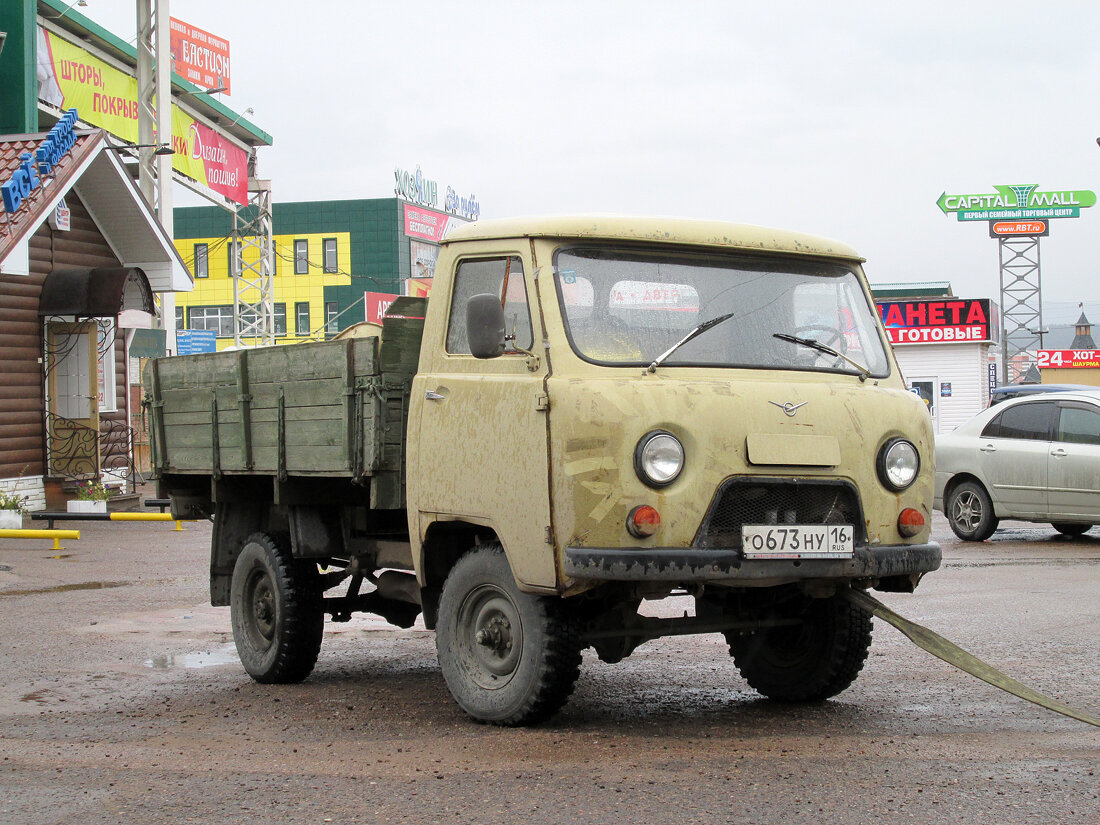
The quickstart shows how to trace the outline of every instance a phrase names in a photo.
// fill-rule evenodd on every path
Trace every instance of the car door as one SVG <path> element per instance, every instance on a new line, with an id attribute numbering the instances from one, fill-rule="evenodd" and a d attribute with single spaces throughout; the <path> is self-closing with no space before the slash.
<path id="1" fill-rule="evenodd" d="M 1100 523 L 1100 409 L 1090 403 L 1077 401 L 1060 401 L 1058 405 L 1058 416 L 1048 456 L 1049 509 L 1051 519 L 1066 518 L 1088 518 Z"/>
<path id="2" fill-rule="evenodd" d="M 984 479 L 994 500 L 997 514 L 1001 517 L 1044 517 L 1048 504 L 1048 457 L 1055 403 L 1046 401 L 1029 401 L 1008 406 L 986 426 L 978 443 L 976 454 L 976 462 L 980 477 Z"/>

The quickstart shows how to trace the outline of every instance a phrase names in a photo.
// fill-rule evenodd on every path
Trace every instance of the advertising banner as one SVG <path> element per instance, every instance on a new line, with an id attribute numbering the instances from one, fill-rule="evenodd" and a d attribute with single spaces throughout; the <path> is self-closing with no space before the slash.
<path id="1" fill-rule="evenodd" d="M 390 305 L 400 296 L 388 293 L 368 292 L 364 292 L 365 321 L 381 324 L 382 319 Z"/>
<path id="2" fill-rule="evenodd" d="M 176 330 L 177 355 L 187 355 L 207 353 L 212 353 L 216 351 L 216 330 Z"/>
<path id="3" fill-rule="evenodd" d="M 994 342 L 997 325 L 990 299 L 949 299 L 902 302 L 876 302 L 891 344 Z"/>
<path id="4" fill-rule="evenodd" d="M 1039 369 L 1050 368 L 1100 368 L 1100 350 L 1038 350 L 1037 355 Z"/>
<path id="5" fill-rule="evenodd" d="M 423 239 L 438 243 L 442 241 L 453 224 L 458 225 L 461 221 L 444 213 L 434 211 L 410 204 L 404 204 L 405 235 Z"/>
<path id="6" fill-rule="evenodd" d="M 82 121 L 95 125 L 128 142 L 138 143 L 137 79 L 99 59 L 80 47 L 39 27 L 38 81 L 40 99 L 64 109 L 77 108 Z M 222 137 L 212 129 L 197 122 L 173 104 L 171 145 L 174 150 L 173 169 L 237 203 L 247 206 L 248 198 L 247 152 Z"/>
<path id="7" fill-rule="evenodd" d="M 197 85 L 205 88 L 222 89 L 227 96 L 231 91 L 229 44 L 226 40 L 175 18 L 170 18 L 170 50 L 173 62 L 172 69 L 176 74 Z"/>

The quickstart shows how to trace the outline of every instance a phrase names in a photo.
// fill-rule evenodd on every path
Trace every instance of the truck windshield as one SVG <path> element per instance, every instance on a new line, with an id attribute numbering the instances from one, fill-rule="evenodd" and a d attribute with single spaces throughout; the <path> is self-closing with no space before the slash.
<path id="1" fill-rule="evenodd" d="M 888 373 L 888 362 L 874 309 L 854 271 L 843 264 L 775 257 L 735 255 L 697 255 L 639 251 L 600 247 L 560 248 L 555 256 L 555 282 L 569 340 L 579 356 L 591 362 L 617 366 L 648 366 L 660 358 L 661 367 L 705 366 L 858 372 L 852 361 L 877 378 Z M 733 316 L 710 327 L 667 354 L 669 350 L 700 324 L 727 315 Z M 799 343 L 797 339 L 810 339 L 826 346 L 819 349 Z M 847 356 L 840 359 L 828 349 Z"/>

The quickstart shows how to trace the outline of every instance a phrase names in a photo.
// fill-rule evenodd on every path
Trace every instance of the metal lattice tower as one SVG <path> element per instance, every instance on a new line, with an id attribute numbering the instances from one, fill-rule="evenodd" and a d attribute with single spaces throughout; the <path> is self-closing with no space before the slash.
<path id="1" fill-rule="evenodd" d="M 234 344 L 240 346 L 244 338 L 254 345 L 274 345 L 275 339 L 273 289 L 274 251 L 271 193 L 270 181 L 251 178 L 249 182 L 249 203 L 247 208 L 235 210 L 230 256 L 234 289 Z"/>
<path id="2" fill-rule="evenodd" d="M 1042 344 L 1038 331 L 1042 328 L 1040 261 L 1040 240 L 1038 236 L 1006 237 L 999 238 L 1000 284 L 1004 331 L 1003 336 L 1003 380 L 1008 383 L 1018 382 L 1036 360 L 1035 352 Z"/>

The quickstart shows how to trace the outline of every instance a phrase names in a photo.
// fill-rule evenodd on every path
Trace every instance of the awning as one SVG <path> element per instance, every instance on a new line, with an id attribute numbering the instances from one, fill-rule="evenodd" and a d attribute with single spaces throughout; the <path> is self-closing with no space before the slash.
<path id="1" fill-rule="evenodd" d="M 126 308 L 154 314 L 155 310 L 152 291 L 145 274 L 141 268 L 85 268 L 52 271 L 44 280 L 37 313 L 41 316 L 64 316 L 113 318 Z"/>

